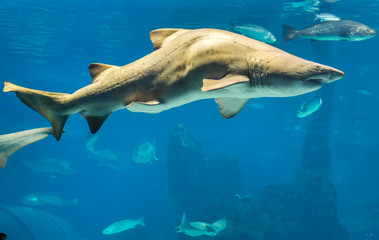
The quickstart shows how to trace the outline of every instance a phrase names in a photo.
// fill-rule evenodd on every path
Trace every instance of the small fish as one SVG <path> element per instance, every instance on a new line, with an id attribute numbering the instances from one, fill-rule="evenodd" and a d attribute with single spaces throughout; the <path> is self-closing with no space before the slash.
<path id="1" fill-rule="evenodd" d="M 283 41 L 286 42 L 291 40 L 297 37 L 320 41 L 360 41 L 368 39 L 373 37 L 377 34 L 375 30 L 361 23 L 355 21 L 347 20 L 341 20 L 339 21 L 327 21 L 315 24 L 305 28 L 298 30 L 286 25 L 282 25 L 283 27 Z"/>
<path id="2" fill-rule="evenodd" d="M 53 133 L 53 129 L 49 127 L 47 128 L 40 128 L 29 130 L 8 134 L 0 135 L 0 168 L 4 168 L 10 155 L 18 150 L 23 147 L 27 145 L 42 139 Z"/>
<path id="3" fill-rule="evenodd" d="M 98 139 L 98 135 L 92 135 L 94 136 L 89 136 L 86 141 L 86 146 L 87 150 L 93 154 L 97 160 L 98 165 L 102 166 L 106 166 L 115 170 L 122 171 L 126 169 L 126 161 L 118 156 L 115 152 L 110 149 L 106 149 L 98 150 L 95 149 L 95 145 Z"/>
<path id="4" fill-rule="evenodd" d="M 235 197 L 240 201 L 245 201 L 243 202 L 247 201 L 245 202 L 252 200 L 252 197 L 250 195 L 246 195 L 242 196 L 239 194 L 235 194 Z"/>
<path id="5" fill-rule="evenodd" d="M 264 105 L 259 103 L 252 102 L 247 105 L 250 107 L 256 109 L 264 109 Z"/>
<path id="6" fill-rule="evenodd" d="M 372 92 L 365 89 L 356 89 L 356 92 L 360 94 L 366 96 L 370 96 L 374 94 Z"/>
<path id="7" fill-rule="evenodd" d="M 231 23 L 231 30 L 241 34 L 248 37 L 264 42 L 268 43 L 272 43 L 276 42 L 276 39 L 274 35 L 268 30 L 260 26 L 256 25 L 249 24 L 241 25 L 236 25 L 233 23 Z"/>
<path id="8" fill-rule="evenodd" d="M 154 160 L 158 160 L 155 153 L 156 150 L 155 145 L 155 140 L 151 142 L 147 141 L 146 141 L 142 143 L 134 150 L 133 155 L 133 160 L 138 163 L 148 163 L 152 164 L 153 159 Z"/>
<path id="9" fill-rule="evenodd" d="M 136 219 L 129 219 L 123 220 L 113 223 L 107 227 L 102 231 L 102 234 L 108 235 L 109 234 L 113 234 L 117 233 L 131 229 L 133 229 L 138 225 L 145 227 L 144 218 L 143 216 L 139 218 L 135 220 Z"/>
<path id="10" fill-rule="evenodd" d="M 328 13 L 321 13 L 319 14 L 315 14 L 315 21 L 318 20 L 323 21 L 321 22 L 326 21 L 337 21 L 341 20 L 340 17 L 335 16 L 335 15 Z"/>
<path id="11" fill-rule="evenodd" d="M 188 222 L 188 221 L 184 212 L 183 215 L 181 223 L 177 228 L 180 229 L 176 232 L 185 234 L 189 236 L 193 236 L 194 237 L 204 235 L 211 236 L 215 236 L 221 231 L 225 229 L 226 225 L 226 219 L 225 217 L 213 223 L 197 222 Z"/>
<path id="12" fill-rule="evenodd" d="M 303 103 L 299 109 L 298 110 L 297 117 L 302 118 L 307 116 L 311 114 L 319 109 L 322 103 L 322 100 L 319 95 L 317 95 Z"/>
<path id="13" fill-rule="evenodd" d="M 60 197 L 54 195 L 41 193 L 33 193 L 25 196 L 22 200 L 23 204 L 30 206 L 55 206 L 60 207 L 69 205 L 73 206 L 77 206 L 78 202 L 78 198 L 75 198 L 70 201 L 65 200 Z"/>
<path id="14" fill-rule="evenodd" d="M 305 1 L 286 2 L 284 4 L 283 10 L 286 12 L 296 12 L 300 13 L 307 12 L 315 12 L 321 10 L 319 9 L 320 1 L 318 0 L 303 0 Z"/>
<path id="15" fill-rule="evenodd" d="M 24 158 L 17 161 L 23 164 L 23 165 L 36 172 L 40 172 L 49 173 L 56 175 L 56 174 L 63 175 L 75 174 L 76 172 L 76 168 L 72 163 L 54 158 L 40 158 L 34 159 L 28 158 Z"/>

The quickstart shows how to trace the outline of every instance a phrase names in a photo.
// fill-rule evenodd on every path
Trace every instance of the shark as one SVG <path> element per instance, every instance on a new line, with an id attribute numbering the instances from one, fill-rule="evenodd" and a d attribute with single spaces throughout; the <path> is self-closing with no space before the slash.
<path id="1" fill-rule="evenodd" d="M 4 168 L 10 155 L 23 147 L 32 143 L 40 140 L 46 137 L 50 134 L 53 134 L 53 130 L 50 126 L 45 128 L 40 128 L 34 129 L 13 133 L 2 135 L 0 135 L 0 168 Z"/>
<path id="2" fill-rule="evenodd" d="M 154 51 L 143 57 L 124 66 L 117 66 L 98 63 L 89 64 L 89 72 L 92 78 L 92 83 L 70 94 L 36 90 L 23 87 L 5 81 L 3 92 L 15 92 L 18 98 L 25 104 L 39 113 L 51 123 L 56 140 L 59 140 L 66 121 L 71 114 L 78 113 L 87 120 L 91 133 L 96 133 L 110 114 L 119 109 L 127 109 L 133 112 L 157 113 L 195 101 L 206 99 L 215 99 L 223 118 L 231 118 L 239 112 L 250 98 L 271 97 L 289 97 L 304 94 L 318 89 L 325 83 L 329 83 L 339 79 L 344 75 L 343 71 L 324 65 L 306 60 L 259 41 L 228 31 L 216 29 L 195 29 L 193 30 L 167 28 L 150 31 L 150 36 Z"/>

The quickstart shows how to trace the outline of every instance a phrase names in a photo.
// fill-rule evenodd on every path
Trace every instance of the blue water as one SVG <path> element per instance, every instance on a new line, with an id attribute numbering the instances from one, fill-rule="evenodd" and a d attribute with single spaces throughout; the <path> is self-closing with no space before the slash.
<path id="1" fill-rule="evenodd" d="M 313 97 L 315 93 L 288 98 L 270 98 L 252 99 L 235 118 L 222 119 L 213 100 L 198 101 L 157 114 L 134 113 L 124 110 L 112 113 L 100 130 L 96 149 L 109 149 L 126 161 L 126 169 L 121 171 L 98 165 L 96 159 L 84 146 L 90 134 L 87 123 L 79 114 L 71 115 L 65 126 L 65 132 L 58 143 L 52 136 L 28 146 L 11 155 L 5 168 L 0 170 L 0 205 L 22 205 L 21 199 L 29 193 L 40 192 L 58 195 L 65 199 L 79 198 L 78 206 L 51 207 L 45 206 L 35 208 L 57 215 L 66 220 L 83 239 L 188 239 L 177 233 L 174 227 L 179 225 L 181 216 L 173 207 L 173 201 L 169 196 L 168 165 L 170 137 L 178 124 L 182 125 L 207 153 L 219 152 L 239 161 L 238 167 L 244 186 L 242 192 L 253 196 L 269 186 L 280 186 L 295 182 L 302 156 L 302 149 L 312 119 L 326 109 L 331 108 L 330 120 L 324 120 L 329 130 L 325 138 L 313 139 L 316 144 L 327 141 L 330 148 L 330 179 L 334 186 L 339 220 L 351 239 L 379 239 L 379 152 L 378 148 L 379 118 L 377 69 L 379 52 L 378 37 L 359 42 L 312 42 L 304 38 L 282 43 L 281 24 L 287 24 L 299 29 L 314 23 L 314 13 L 332 13 L 342 18 L 359 21 L 379 31 L 379 2 L 374 0 L 354 1 L 341 0 L 334 3 L 311 1 L 307 8 L 288 8 L 290 1 L 234 1 L 230 0 L 208 1 L 193 0 L 185 1 L 166 0 L 123 1 L 119 0 L 103 1 L 70 0 L 62 1 L 35 0 L 31 1 L 12 0 L 0 2 L 0 79 L 26 87 L 48 91 L 70 93 L 89 84 L 91 79 L 87 69 L 88 65 L 95 62 L 122 66 L 140 58 L 153 51 L 148 32 L 158 28 L 216 28 L 229 30 L 231 23 L 260 25 L 270 30 L 278 40 L 273 46 L 305 59 L 332 66 L 345 72 L 345 76 L 340 80 L 322 88 L 321 94 L 329 94 L 319 111 L 306 118 L 296 118 L 296 112 L 303 102 Z M 0 135 L 41 127 L 49 127 L 48 121 L 26 106 L 12 93 L 0 93 Z M 57 175 L 34 172 L 18 163 L 18 159 L 50 157 L 70 162 L 76 166 L 77 173 L 69 175 Z M 136 217 L 145 216 L 146 226 L 109 236 L 102 235 L 102 230 L 114 221 Z M 156 140 L 156 154 L 159 159 L 151 164 L 138 164 L 132 160 L 133 152 L 141 142 Z M 220 217 L 207 215 L 208 219 L 199 219 L 194 212 L 192 221 L 213 221 Z M 264 108 L 255 108 L 248 104 L 255 102 Z M 231 232 L 234 225 L 229 225 L 225 231 Z M 202 169 L 212 175 L 214 169 Z M 212 190 L 212 182 L 203 184 Z"/>

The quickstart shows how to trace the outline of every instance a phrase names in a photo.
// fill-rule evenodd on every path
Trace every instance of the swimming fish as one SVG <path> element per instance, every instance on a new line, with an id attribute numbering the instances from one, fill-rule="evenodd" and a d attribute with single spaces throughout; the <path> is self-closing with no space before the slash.
<path id="1" fill-rule="evenodd" d="M 77 112 L 86 119 L 89 125 L 91 133 L 97 132 L 108 116 L 114 111 L 126 108 L 133 112 L 157 113 L 195 101 L 203 99 L 215 99 L 224 118 L 230 118 L 236 115 L 250 98 L 269 97 L 287 97 L 294 96 L 317 90 L 325 83 L 332 82 L 339 79 L 343 76 L 343 72 L 327 66 L 305 60 L 285 52 L 267 44 L 235 33 L 216 29 L 198 29 L 194 30 L 176 29 L 158 29 L 150 33 L 154 51 L 142 58 L 122 67 L 95 63 L 89 65 L 89 70 L 92 77 L 92 83 L 78 90 L 72 94 L 48 92 L 30 89 L 18 86 L 9 82 L 5 82 L 3 92 L 13 91 L 22 102 L 42 115 L 49 121 L 53 127 L 55 139 L 60 140 L 63 127 L 68 117 Z"/>
<path id="2" fill-rule="evenodd" d="M 248 24 L 242 25 L 236 25 L 232 23 L 231 24 L 231 29 L 235 32 L 239 33 L 243 35 L 260 41 L 268 43 L 272 43 L 276 42 L 276 39 L 274 35 L 268 30 L 267 29 L 257 25 Z"/>
<path id="3" fill-rule="evenodd" d="M 188 221 L 184 212 L 183 215 L 181 223 L 177 228 L 180 229 L 176 232 L 185 234 L 189 236 L 193 236 L 194 237 L 203 235 L 212 236 L 216 236 L 221 231 L 225 229 L 227 223 L 225 217 L 220 219 L 217 221 L 213 223 L 197 222 L 188 222 Z"/>
<path id="4" fill-rule="evenodd" d="M 240 201 L 247 201 L 245 202 L 250 201 L 252 200 L 252 198 L 250 195 L 246 195 L 242 196 L 239 194 L 235 194 L 235 197 Z"/>
<path id="5" fill-rule="evenodd" d="M 123 220 L 113 223 L 107 227 L 101 232 L 104 234 L 113 234 L 117 233 L 131 229 L 135 228 L 138 225 L 145 227 L 144 218 L 143 216 L 139 218 L 135 220 L 136 219 L 129 219 Z"/>
<path id="6" fill-rule="evenodd" d="M 337 21 L 341 20 L 340 17 L 338 17 L 332 14 L 328 13 L 321 13 L 319 14 L 315 14 L 315 22 L 316 20 L 325 21 Z"/>
<path id="7" fill-rule="evenodd" d="M 49 194 L 41 193 L 33 193 L 25 196 L 22 200 L 23 204 L 30 206 L 54 206 L 61 207 L 69 205 L 73 206 L 77 206 L 78 202 L 78 201 L 77 197 L 69 201 L 62 199 L 61 197 Z"/>
<path id="8" fill-rule="evenodd" d="M 307 116 L 313 113 L 318 110 L 321 107 L 322 101 L 318 93 L 318 95 L 317 95 L 303 103 L 299 109 L 298 110 L 297 117 L 302 118 Z"/>
<path id="9" fill-rule="evenodd" d="M 54 174 L 65 175 L 72 174 L 76 173 L 76 167 L 71 163 L 70 162 L 54 158 L 22 158 L 24 159 L 20 159 L 17 161 L 23 164 L 23 165 L 36 172 L 41 172 Z"/>
<path id="10" fill-rule="evenodd" d="M 147 141 L 145 141 L 142 143 L 134 150 L 133 155 L 133 160 L 138 163 L 148 163 L 152 164 L 153 159 L 154 160 L 158 160 L 158 158 L 156 156 L 155 140 L 151 142 Z"/>
<path id="11" fill-rule="evenodd" d="M 302 29 L 298 30 L 286 25 L 282 25 L 283 27 L 283 41 L 286 42 L 291 40 L 297 37 L 303 38 L 307 38 L 312 40 L 331 41 L 360 41 L 368 39 L 373 37 L 377 34 L 375 30 L 361 23 L 355 21 L 349 20 L 342 20 L 338 21 L 327 21 L 315 24 Z"/>
<path id="12" fill-rule="evenodd" d="M 10 155 L 18 150 L 23 147 L 27 145 L 42 139 L 53 133 L 53 129 L 49 127 L 47 128 L 40 128 L 29 130 L 8 134 L 0 135 L 0 168 L 4 168 Z"/>
<path id="13" fill-rule="evenodd" d="M 370 96 L 374 94 L 370 91 L 365 89 L 356 89 L 356 92 L 360 94 L 366 96 Z"/>
<path id="14" fill-rule="evenodd" d="M 95 157 L 99 166 L 105 166 L 111 168 L 115 170 L 121 171 L 126 169 L 126 161 L 118 156 L 115 152 L 110 149 L 106 148 L 106 149 L 97 150 L 95 149 L 95 145 L 98 139 L 98 135 L 95 135 L 88 137 L 86 141 L 86 147 L 88 151 L 92 153 Z"/>

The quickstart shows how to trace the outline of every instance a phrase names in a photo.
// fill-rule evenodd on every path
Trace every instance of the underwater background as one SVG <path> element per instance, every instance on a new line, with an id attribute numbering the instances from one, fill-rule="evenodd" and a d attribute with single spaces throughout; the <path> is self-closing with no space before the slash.
<path id="1" fill-rule="evenodd" d="M 338 41 L 334 42 L 310 41 L 304 38 L 282 43 L 282 23 L 299 29 L 315 23 L 315 14 L 327 13 L 366 24 L 375 30 L 379 29 L 379 0 L 355 1 L 351 0 L 329 1 L 308 0 L 296 2 L 272 0 L 237 1 L 222 0 L 102 1 L 70 0 L 60 1 L 32 0 L 0 2 L 0 79 L 30 88 L 56 92 L 71 93 L 91 83 L 87 67 L 94 62 L 123 66 L 153 51 L 148 32 L 160 28 L 215 28 L 229 30 L 232 24 L 255 24 L 269 29 L 277 38 L 273 46 L 305 59 L 321 63 L 344 71 L 345 75 L 341 80 L 323 86 L 320 93 L 323 102 L 319 111 L 300 119 L 295 115 L 302 103 L 315 96 L 316 92 L 289 98 L 265 98 L 251 99 L 240 113 L 232 119 L 221 118 L 216 102 L 212 100 L 202 100 L 156 114 L 134 113 L 125 110 L 114 112 L 107 120 L 95 137 L 91 136 L 86 121 L 78 114 L 72 115 L 67 122 L 62 139 L 58 142 L 51 136 L 25 147 L 10 156 L 6 167 L 0 170 L 0 215 L 7 211 L 10 216 L 14 207 L 30 207 L 40 212 L 35 215 L 49 214 L 65 220 L 54 239 L 190 239 L 194 238 L 176 232 L 184 211 L 190 221 L 213 222 L 223 217 L 227 219 L 226 229 L 215 236 L 195 237 L 199 239 L 349 239 L 356 240 L 379 239 L 379 156 L 378 139 L 379 129 L 378 66 L 379 46 L 377 37 L 361 42 Z M 19 101 L 13 92 L 0 94 L 0 134 L 50 126 L 48 121 Z M 136 219 L 143 216 L 146 226 L 111 235 L 105 235 L 101 232 L 113 222 L 125 219 Z M 31 206 L 24 203 L 25 196 L 37 193 L 58 196 L 66 201 L 63 205 Z M 25 160 L 37 162 L 66 162 L 65 168 L 46 172 L 26 166 Z M 24 225 L 30 240 L 34 233 L 52 230 L 36 220 L 34 225 Z M 135 154 L 148 154 L 154 152 L 157 159 L 147 163 L 136 161 Z M 8 232 L 8 239 L 18 240 L 14 233 Z"/>

